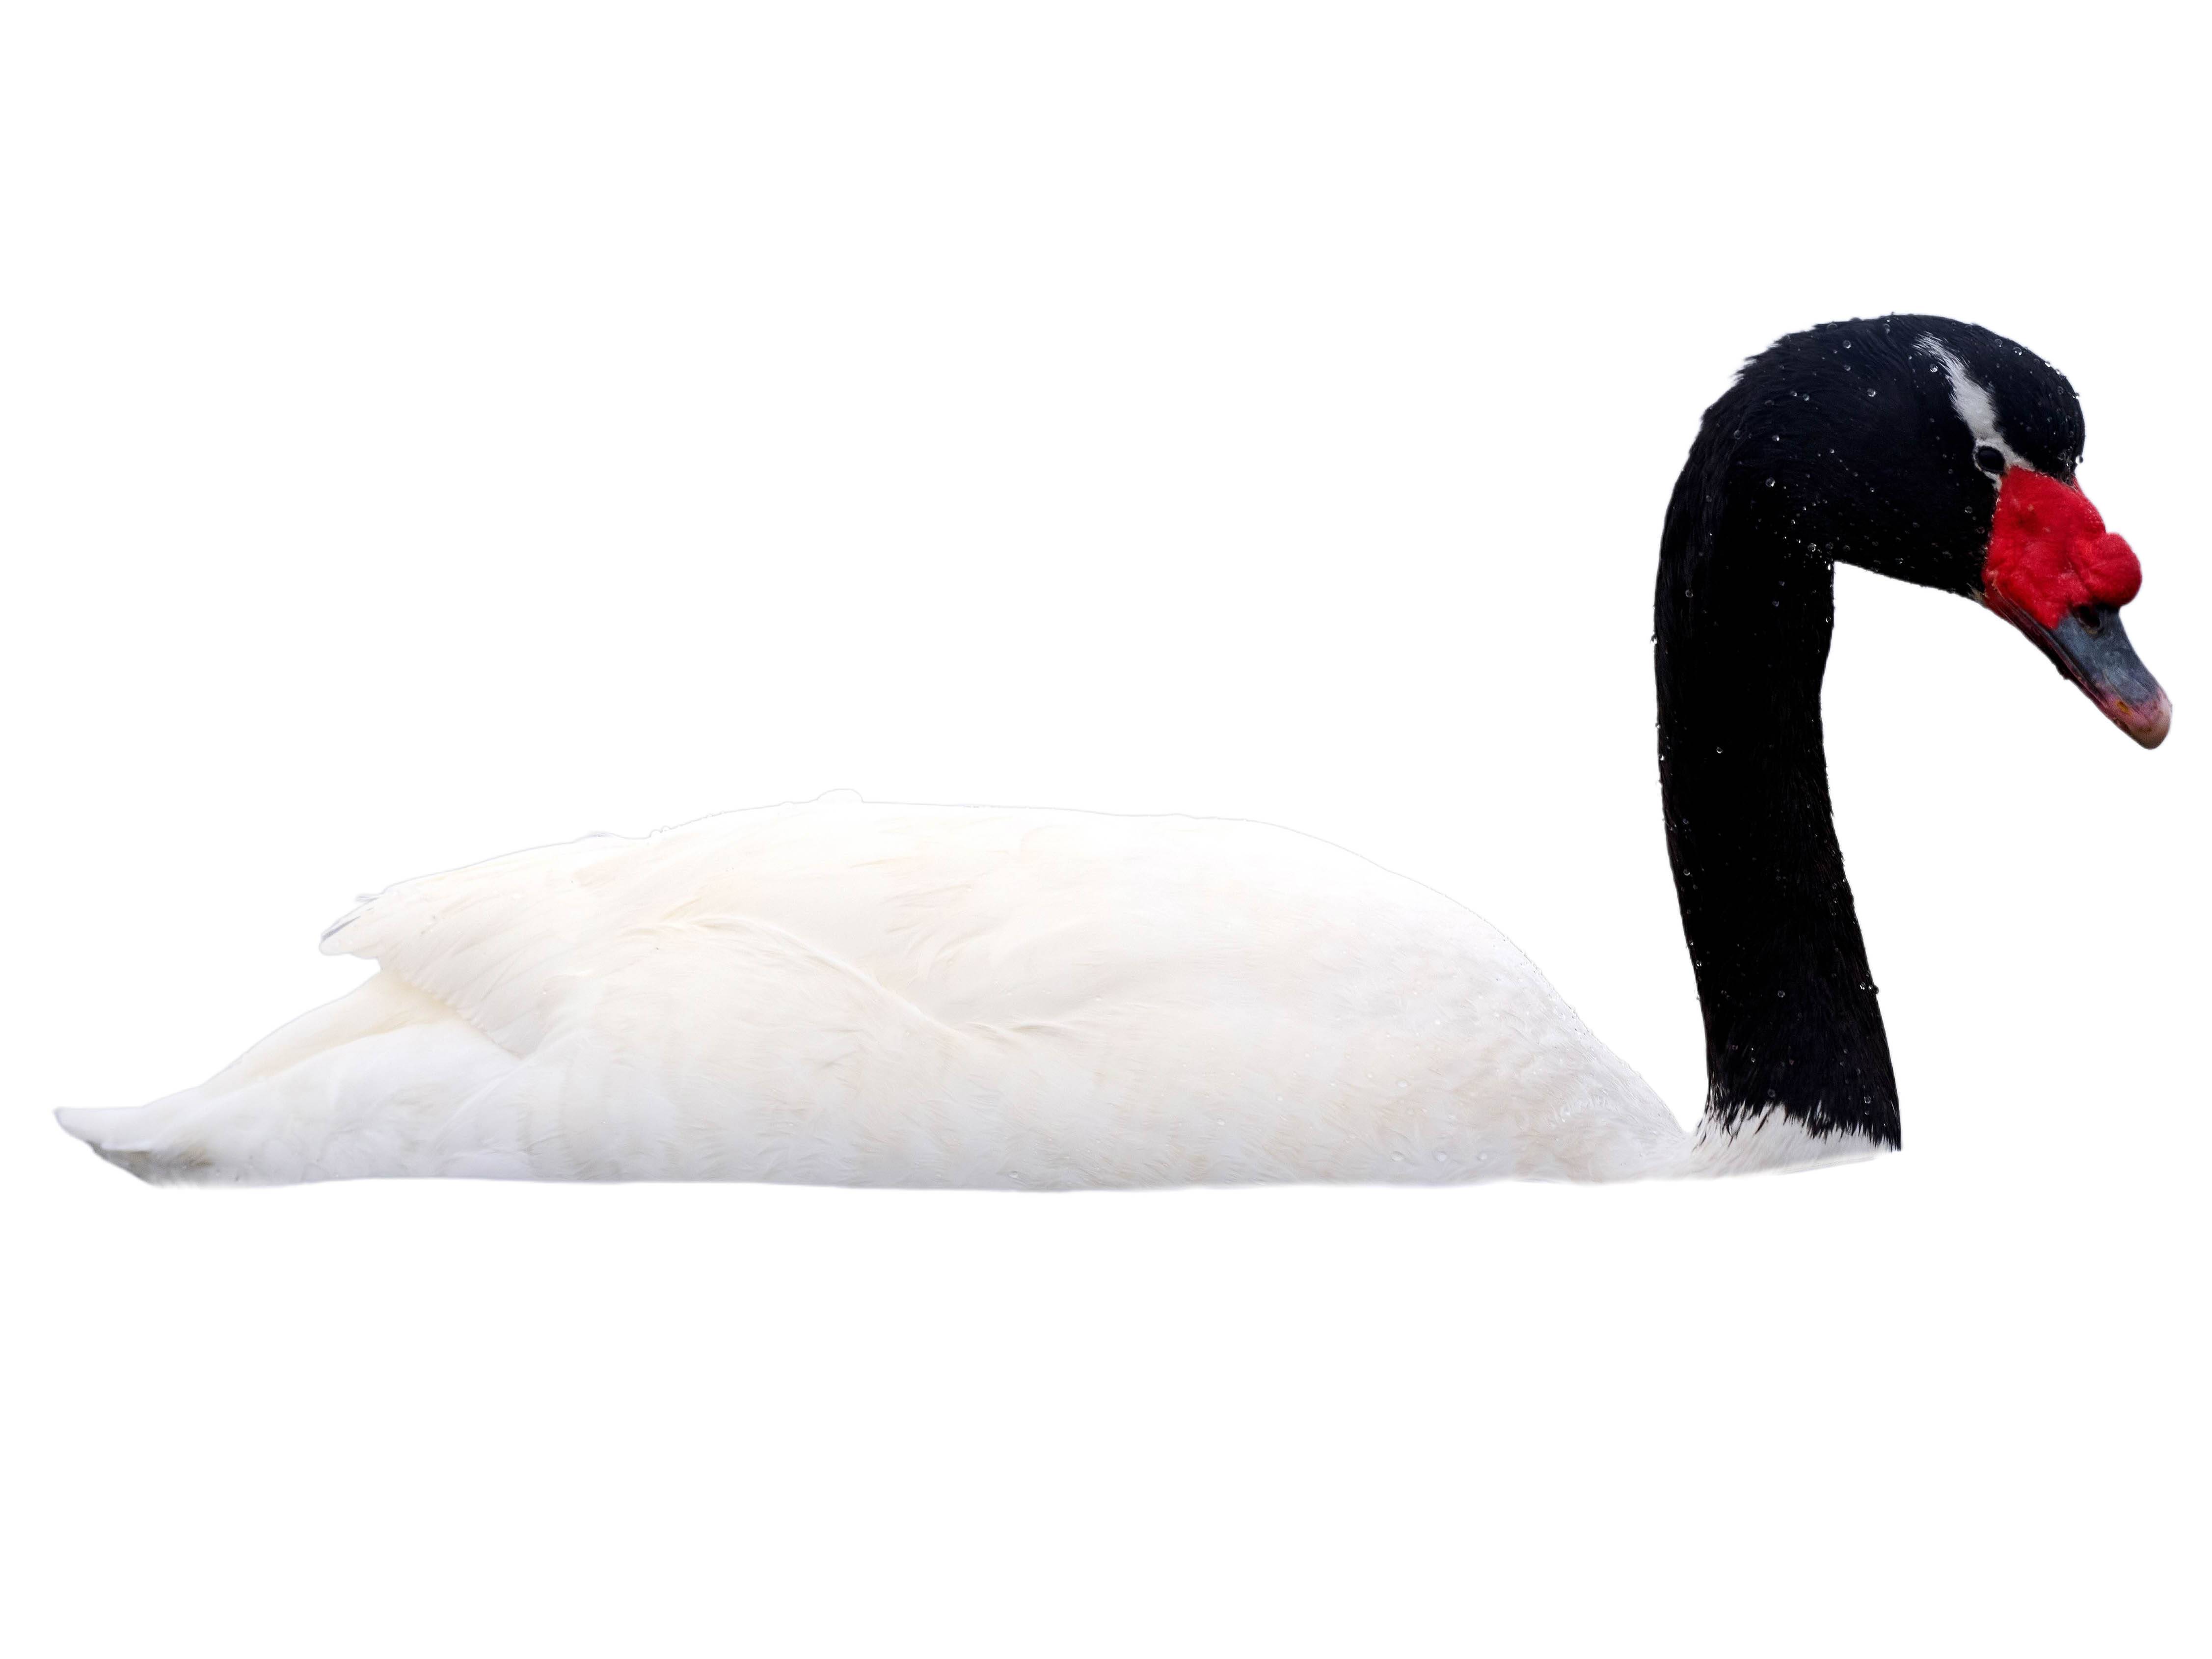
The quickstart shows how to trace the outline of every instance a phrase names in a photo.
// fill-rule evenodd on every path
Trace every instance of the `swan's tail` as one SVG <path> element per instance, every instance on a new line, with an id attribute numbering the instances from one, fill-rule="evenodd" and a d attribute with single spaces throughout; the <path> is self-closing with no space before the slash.
<path id="1" fill-rule="evenodd" d="M 166 1178 L 157 1146 L 161 1139 L 161 1121 L 170 1099 L 140 1107 L 118 1109 L 61 1108 L 55 1111 L 56 1119 L 65 1131 L 92 1146 L 102 1158 L 150 1182 Z"/>
<path id="2" fill-rule="evenodd" d="M 230 1184 L 289 1182 L 364 1176 L 526 1174 L 521 1147 L 500 1126 L 495 1101 L 516 1060 L 444 1006 L 387 974 L 379 974 L 352 993 L 283 1027 L 204 1085 L 137 1108 L 63 1108 L 55 1114 L 61 1126 L 107 1160 L 149 1182 Z"/>

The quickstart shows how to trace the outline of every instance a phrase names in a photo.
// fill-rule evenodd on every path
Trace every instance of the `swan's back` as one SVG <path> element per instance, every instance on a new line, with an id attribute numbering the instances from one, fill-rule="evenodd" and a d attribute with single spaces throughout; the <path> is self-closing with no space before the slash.
<path id="1" fill-rule="evenodd" d="M 1454 1181 L 1518 1175 L 1600 1178 L 1645 1175 L 1680 1160 L 1685 1137 L 1648 1087 L 1592 1036 L 1528 960 L 1479 917 L 1431 890 L 1323 842 L 1267 826 L 1235 821 L 825 802 L 725 815 L 641 840 L 597 836 L 399 884 L 331 928 L 324 949 L 374 959 L 382 971 L 350 995 L 284 1028 L 202 1088 L 127 1112 L 64 1112 L 64 1123 L 117 1161 L 153 1178 L 279 1181 L 374 1175 L 769 1180 L 872 1185 L 1040 1188 L 1305 1180 Z"/>

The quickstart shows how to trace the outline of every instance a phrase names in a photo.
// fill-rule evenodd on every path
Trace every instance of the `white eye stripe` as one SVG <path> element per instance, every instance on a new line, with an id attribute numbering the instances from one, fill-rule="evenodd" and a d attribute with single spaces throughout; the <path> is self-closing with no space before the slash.
<path id="1" fill-rule="evenodd" d="M 1988 445 L 2002 455 L 2008 466 L 2027 465 L 2003 438 L 1997 423 L 1993 398 L 1985 386 L 1977 381 L 1954 352 L 1932 334 L 1923 334 L 1915 344 L 1937 360 L 1948 377 L 1953 408 L 1972 433 L 1977 447 Z"/>

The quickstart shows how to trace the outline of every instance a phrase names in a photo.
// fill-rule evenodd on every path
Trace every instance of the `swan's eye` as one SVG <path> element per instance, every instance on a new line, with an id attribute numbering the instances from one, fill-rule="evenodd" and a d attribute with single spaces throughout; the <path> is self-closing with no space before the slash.
<path id="1" fill-rule="evenodd" d="M 2002 453 L 1992 446 L 1983 445 L 1976 447 L 1973 459 L 1977 466 L 1993 478 L 2001 478 L 2005 471 L 2005 461 Z"/>

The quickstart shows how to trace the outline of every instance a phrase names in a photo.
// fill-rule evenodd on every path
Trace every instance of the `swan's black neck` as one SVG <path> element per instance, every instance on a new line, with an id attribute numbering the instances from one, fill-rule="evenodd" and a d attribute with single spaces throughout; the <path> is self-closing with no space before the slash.
<path id="1" fill-rule="evenodd" d="M 1669 504 L 1655 606 L 1661 773 L 1669 850 L 1704 1014 L 1708 1054 L 1707 1129 L 1732 1131 L 1776 1111 L 1816 1135 L 1856 1133 L 1889 1147 L 1900 1141 L 1896 1085 L 1875 989 L 1832 824 L 1820 702 L 1833 620 L 1834 550 L 1808 535 L 1786 491 L 1765 483 L 1787 458 L 1730 443 L 1726 399 L 1712 411 Z"/>

